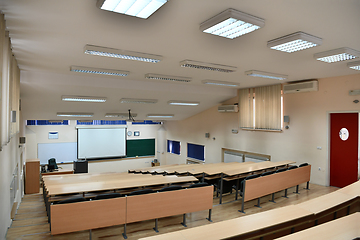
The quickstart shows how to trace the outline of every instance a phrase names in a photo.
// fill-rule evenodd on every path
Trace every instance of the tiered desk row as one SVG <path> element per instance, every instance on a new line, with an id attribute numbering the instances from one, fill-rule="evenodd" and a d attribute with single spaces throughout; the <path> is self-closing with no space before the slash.
<path id="1" fill-rule="evenodd" d="M 220 222 L 170 233 L 144 238 L 141 240 L 159 240 L 166 239 L 179 240 L 196 240 L 205 239 L 209 240 L 216 239 L 275 239 L 275 238 L 296 240 L 299 239 L 325 239 L 329 240 L 348 239 L 356 239 L 360 237 L 360 181 L 346 187 L 326 195 L 295 205 L 288 206 Z"/>
<path id="2" fill-rule="evenodd" d="M 211 221 L 211 213 L 215 185 L 216 189 L 216 195 L 220 194 L 220 204 L 222 201 L 222 197 L 226 184 L 231 185 L 230 190 L 235 183 L 235 201 L 240 193 L 242 197 L 242 204 L 241 211 L 244 212 L 244 202 L 258 198 L 258 207 L 261 197 L 283 190 L 287 191 L 289 187 L 297 186 L 297 194 L 299 184 L 309 182 L 311 169 L 310 165 L 293 169 L 288 167 L 293 161 L 271 162 L 267 161 L 259 163 L 248 162 L 240 163 L 228 163 L 180 165 L 162 166 L 136 170 L 129 170 L 129 173 L 111 173 L 43 176 L 44 197 L 47 208 L 52 235 L 124 224 L 124 235 L 126 239 L 126 223 L 155 219 L 155 231 L 157 231 L 157 218 L 183 214 L 183 223 L 186 227 L 185 213 L 205 210 L 209 210 L 208 220 Z M 139 196 L 133 192 L 143 188 L 156 190 L 148 195 L 143 192 Z M 98 200 L 101 195 L 108 195 L 106 199 Z M 171 191 L 161 189 L 168 186 L 172 186 Z M 200 180 L 205 183 L 189 185 Z M 255 174 L 259 177 L 253 179 L 247 179 Z M 261 176 L 257 174 L 273 173 L 271 175 Z M 73 199 L 81 196 L 81 200 Z M 208 186 L 205 182 L 211 183 Z"/>
<path id="3" fill-rule="evenodd" d="M 190 188 L 197 179 L 192 176 L 176 177 L 178 176 L 144 175 L 139 175 L 124 173 L 108 173 L 104 174 L 87 174 L 43 176 L 44 197 L 47 208 L 52 235 L 58 234 L 124 224 L 124 236 L 126 239 L 126 224 L 139 221 L 154 219 L 156 220 L 155 230 L 157 231 L 157 218 L 188 213 L 198 211 L 209 210 L 209 220 L 211 220 L 211 213 L 213 198 L 213 186 L 206 186 L 195 188 Z M 138 192 L 145 189 L 152 191 L 151 189 L 158 190 L 176 183 L 180 190 L 159 192 L 155 191 L 153 193 L 136 195 L 131 193 Z M 94 200 L 101 196 L 108 195 L 109 199 Z M 111 198 L 111 194 L 118 194 L 115 198 Z M 82 200 L 77 202 L 80 197 Z"/>

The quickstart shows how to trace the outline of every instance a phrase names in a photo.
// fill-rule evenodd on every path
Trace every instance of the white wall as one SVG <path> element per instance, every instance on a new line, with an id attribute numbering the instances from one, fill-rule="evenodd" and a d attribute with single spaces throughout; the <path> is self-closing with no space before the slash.
<path id="1" fill-rule="evenodd" d="M 77 142 L 76 120 L 70 120 L 70 125 L 30 125 L 25 127 L 26 137 L 26 158 L 29 159 L 38 158 L 37 147 L 39 143 L 52 143 Z M 147 157 L 143 158 L 136 158 L 117 160 L 112 160 L 104 162 L 98 162 L 94 161 L 89 163 L 89 172 L 115 172 L 113 171 L 121 172 L 126 171 L 131 168 L 140 168 L 149 167 L 154 157 L 150 158 Z M 155 149 L 157 149 L 157 131 L 163 125 L 134 125 L 127 123 L 127 131 L 140 131 L 140 136 L 128 136 L 127 139 L 144 139 L 155 138 Z M 48 133 L 51 131 L 58 131 L 59 139 L 48 139 Z M 65 169 L 72 169 L 74 165 L 70 164 L 59 165 Z"/>
<path id="2" fill-rule="evenodd" d="M 2 151 L 0 151 L 0 214 L 0 239 L 5 239 L 7 228 L 11 223 L 11 212 L 12 206 L 10 202 L 10 186 L 13 176 L 14 171 L 17 165 L 19 166 L 17 174 L 18 176 L 18 188 L 16 192 L 15 202 L 20 202 L 21 200 L 23 189 L 21 188 L 21 184 L 23 177 L 23 161 L 20 157 L 23 148 L 19 148 L 19 134 L 17 134 L 12 137 L 10 141 L 7 145 L 3 147 Z"/>
<path id="3" fill-rule="evenodd" d="M 221 148 L 227 148 L 271 155 L 271 161 L 294 160 L 297 164 L 305 162 L 312 164 L 312 169 L 311 182 L 323 185 L 328 185 L 329 178 L 328 173 L 329 164 L 328 155 L 328 118 L 329 112 L 342 111 L 360 111 L 360 103 L 356 104 L 352 102 L 356 99 L 360 100 L 360 96 L 349 96 L 349 90 L 360 89 L 360 74 L 354 75 L 322 79 L 319 79 L 319 92 L 284 94 L 284 114 L 290 117 L 290 128 L 281 133 L 269 132 L 239 130 L 238 134 L 231 133 L 231 129 L 238 129 L 238 113 L 217 113 L 217 106 L 182 121 L 169 121 L 164 124 L 167 130 L 167 139 L 181 141 L 181 155 L 167 154 L 167 164 L 182 163 L 186 163 L 186 143 L 190 142 L 205 145 L 205 159 L 206 163 L 211 163 L 220 162 L 222 158 L 221 153 Z M 228 101 L 228 103 L 233 103 L 237 102 L 237 97 Z M 210 133 L 210 139 L 205 138 L 206 132 Z M 322 150 L 317 149 L 318 145 Z"/>

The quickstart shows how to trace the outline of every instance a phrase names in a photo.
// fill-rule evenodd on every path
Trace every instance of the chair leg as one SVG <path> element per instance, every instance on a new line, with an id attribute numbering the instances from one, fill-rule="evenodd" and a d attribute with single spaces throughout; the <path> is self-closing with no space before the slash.
<path id="1" fill-rule="evenodd" d="M 287 189 L 285 189 L 285 195 L 282 197 L 288 198 L 287 195 Z"/>
<path id="2" fill-rule="evenodd" d="M 124 233 L 122 233 L 122 234 L 125 240 L 126 238 L 127 240 L 126 229 L 126 224 L 124 224 Z"/>
<path id="3" fill-rule="evenodd" d="M 209 214 L 208 218 L 205 218 L 209 221 L 212 222 L 211 217 L 212 209 L 209 209 Z"/>
<path id="4" fill-rule="evenodd" d="M 272 193 L 272 199 L 268 201 L 275 203 L 277 202 L 274 201 L 275 193 Z"/>
<path id="5" fill-rule="evenodd" d="M 293 193 L 297 194 L 301 194 L 299 192 L 299 185 L 296 186 L 296 191 Z"/>
<path id="6" fill-rule="evenodd" d="M 306 187 L 306 188 L 303 189 L 310 190 L 309 187 L 309 182 L 308 180 Z"/>
<path id="7" fill-rule="evenodd" d="M 260 198 L 258 198 L 258 200 L 257 205 L 253 205 L 259 208 L 261 208 L 260 203 Z"/>
<path id="8" fill-rule="evenodd" d="M 186 214 L 183 214 L 183 222 L 181 224 L 185 227 L 187 227 L 186 222 Z"/>
<path id="9" fill-rule="evenodd" d="M 89 239 L 91 240 L 92 238 L 92 230 L 90 228 L 89 233 Z"/>
<path id="10" fill-rule="evenodd" d="M 158 218 L 156 218 L 155 221 L 155 227 L 153 228 L 155 232 L 159 232 L 158 229 Z"/>
<path id="11" fill-rule="evenodd" d="M 241 210 L 237 210 L 240 211 L 238 212 L 245 213 L 244 210 L 244 195 L 242 198 L 242 203 Z"/>

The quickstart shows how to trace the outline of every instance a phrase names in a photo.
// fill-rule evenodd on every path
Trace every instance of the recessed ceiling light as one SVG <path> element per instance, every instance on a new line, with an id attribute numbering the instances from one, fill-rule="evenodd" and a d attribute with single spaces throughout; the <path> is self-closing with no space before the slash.
<path id="1" fill-rule="evenodd" d="M 360 61 L 355 61 L 357 62 L 351 62 L 347 63 L 347 66 L 352 69 L 356 70 L 360 70 Z"/>
<path id="2" fill-rule="evenodd" d="M 241 85 L 238 83 L 224 81 L 210 80 L 202 80 L 203 85 L 204 84 L 213 85 L 221 86 L 232 87 L 238 87 Z"/>
<path id="3" fill-rule="evenodd" d="M 117 76 L 126 76 L 130 73 L 127 71 L 116 70 L 106 69 L 94 68 L 75 66 L 71 66 L 70 69 L 70 71 L 84 73 L 88 73 L 104 75 Z"/>
<path id="4" fill-rule="evenodd" d="M 136 52 L 128 51 L 117 49 L 103 47 L 90 45 L 86 45 L 84 51 L 86 54 L 102 56 L 117 58 L 119 58 L 129 60 L 133 60 L 147 62 L 155 63 L 159 62 L 163 59 L 162 56 Z"/>
<path id="5" fill-rule="evenodd" d="M 265 72 L 254 70 L 249 70 L 251 71 L 246 71 L 245 74 L 249 76 L 258 77 L 273 79 L 280 80 L 284 80 L 289 76 L 285 75 L 272 73 Z"/>
<path id="6" fill-rule="evenodd" d="M 109 117 L 122 118 L 127 118 L 129 117 L 129 113 L 106 113 L 105 117 Z M 132 118 L 133 117 L 135 117 L 138 115 L 135 113 L 131 113 Z"/>
<path id="7" fill-rule="evenodd" d="M 128 15 L 146 19 L 156 11 L 169 0 L 98 0 L 97 2 L 97 6 L 101 9 Z"/>
<path id="8" fill-rule="evenodd" d="M 340 48 L 324 52 L 314 54 L 314 58 L 317 60 L 325 62 L 330 63 L 336 62 L 349 60 L 354 59 L 360 57 L 360 52 L 350 48 L 344 47 L 342 48 Z"/>
<path id="9" fill-rule="evenodd" d="M 202 23 L 201 22 L 200 29 L 201 31 L 215 35 L 232 39 L 238 37 L 256 30 L 266 25 L 264 19 L 259 18 L 243 12 L 230 8 L 213 17 Z"/>
<path id="10" fill-rule="evenodd" d="M 200 104 L 200 102 L 183 101 L 180 101 L 172 100 L 167 102 L 169 103 L 167 104 L 172 105 L 187 106 L 196 106 Z"/>
<path id="11" fill-rule="evenodd" d="M 59 112 L 58 111 L 57 116 L 66 117 L 93 117 L 94 113 L 89 113 L 73 112 Z"/>
<path id="12" fill-rule="evenodd" d="M 119 100 L 121 101 L 119 102 L 124 103 L 132 103 L 149 104 L 153 104 L 157 103 L 158 100 L 156 99 L 143 99 L 123 98 Z"/>
<path id="13" fill-rule="evenodd" d="M 148 73 L 150 74 L 145 74 L 145 78 L 149 79 L 162 80 L 170 81 L 181 82 L 190 82 L 192 78 L 188 77 L 171 76 L 167 75 L 152 74 Z"/>
<path id="14" fill-rule="evenodd" d="M 86 102 L 106 102 L 107 98 L 103 97 L 98 97 L 82 96 L 62 96 L 62 101 L 69 101 Z"/>
<path id="15" fill-rule="evenodd" d="M 298 51 L 307 49 L 313 47 L 318 46 L 322 44 L 322 39 L 300 31 L 295 33 L 288 35 L 269 41 L 268 40 L 267 46 L 272 49 L 286 52 L 290 53 Z"/>
<path id="16" fill-rule="evenodd" d="M 159 119 L 168 118 L 172 118 L 175 116 L 172 114 L 148 114 L 147 117 L 150 118 L 155 118 Z"/>
<path id="17" fill-rule="evenodd" d="M 222 72 L 228 73 L 236 71 L 236 67 L 223 65 L 217 64 L 200 62 L 196 61 L 189 60 L 185 60 L 180 62 L 180 66 L 183 67 L 193 68 L 207 70 Z"/>

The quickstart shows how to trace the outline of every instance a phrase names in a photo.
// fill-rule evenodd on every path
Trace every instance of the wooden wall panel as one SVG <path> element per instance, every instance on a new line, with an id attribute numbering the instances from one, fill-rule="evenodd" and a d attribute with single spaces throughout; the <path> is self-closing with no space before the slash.
<path id="1" fill-rule="evenodd" d="M 50 209 L 51 223 L 51 234 L 54 235 L 64 233 L 86 230 L 123 224 L 125 223 L 126 203 L 126 197 L 122 198 L 118 198 L 102 200 L 98 200 L 74 203 L 54 205 L 51 205 Z"/>
<path id="2" fill-rule="evenodd" d="M 311 166 L 309 165 L 307 166 L 290 170 L 283 172 L 261 177 L 259 178 L 253 179 L 246 181 L 245 188 L 245 196 L 244 200 L 247 201 L 273 193 L 292 187 L 305 182 L 309 181 L 310 179 Z"/>
<path id="3" fill-rule="evenodd" d="M 165 192 L 134 196 L 127 197 L 127 223 L 159 218 L 204 210 L 212 209 L 213 201 L 213 186 L 187 189 Z"/>

